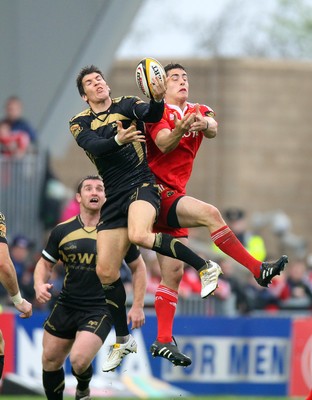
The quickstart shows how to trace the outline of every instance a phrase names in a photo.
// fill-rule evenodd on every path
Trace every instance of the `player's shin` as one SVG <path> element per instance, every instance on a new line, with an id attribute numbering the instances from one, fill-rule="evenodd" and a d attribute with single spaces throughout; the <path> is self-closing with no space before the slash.
<path id="1" fill-rule="evenodd" d="M 160 254 L 174 258 L 178 259 L 193 267 L 198 271 L 206 264 L 206 261 L 195 253 L 188 247 L 180 241 L 172 236 L 168 234 L 162 233 L 157 233 L 155 236 L 155 240 L 152 249 Z"/>
<path id="2" fill-rule="evenodd" d="M 65 386 L 65 377 L 64 370 L 62 367 L 61 369 L 54 371 L 47 371 L 43 370 L 42 381 L 43 379 L 43 384 L 46 396 L 48 400 L 63 400 L 63 394 Z"/>

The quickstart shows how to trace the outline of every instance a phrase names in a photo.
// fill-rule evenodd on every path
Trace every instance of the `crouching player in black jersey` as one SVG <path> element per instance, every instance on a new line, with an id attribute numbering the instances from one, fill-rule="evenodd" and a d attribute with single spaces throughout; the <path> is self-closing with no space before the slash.
<path id="1" fill-rule="evenodd" d="M 34 274 L 34 284 L 37 300 L 41 303 L 47 303 L 51 298 L 50 291 L 52 287 L 49 281 L 53 267 L 58 260 L 63 262 L 66 274 L 61 292 L 52 311 L 44 324 L 42 365 L 43 363 L 43 385 L 48 400 L 62 400 L 65 386 L 63 364 L 69 354 L 73 374 L 78 381 L 75 400 L 91 400 L 89 386 L 92 376 L 92 361 L 104 342 L 111 329 L 113 321 L 110 312 L 110 307 L 115 307 L 106 303 L 104 292 L 96 272 L 96 226 L 99 220 L 101 208 L 105 201 L 104 186 L 101 176 L 95 175 L 84 178 L 78 185 L 76 197 L 80 205 L 80 214 L 58 225 L 52 230 L 46 247 L 42 252 L 42 256 L 36 266 Z M 132 329 L 141 327 L 145 323 L 143 310 L 146 285 L 146 273 L 144 261 L 137 248 L 133 246 L 126 259 L 132 271 L 133 276 L 134 294 L 133 304 L 128 314 L 128 321 L 125 306 L 118 311 L 119 317 L 114 320 L 117 341 L 126 341 L 126 345 L 120 344 L 119 349 L 126 354 L 130 352 L 136 352 L 136 344 L 128 329 L 128 323 L 132 322 Z M 114 368 L 119 365 L 122 359 L 122 354 Z M 119 352 L 116 347 L 114 354 Z"/>

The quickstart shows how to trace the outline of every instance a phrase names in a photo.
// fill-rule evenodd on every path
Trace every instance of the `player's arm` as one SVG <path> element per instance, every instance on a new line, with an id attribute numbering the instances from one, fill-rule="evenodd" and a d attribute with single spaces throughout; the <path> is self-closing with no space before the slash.
<path id="1" fill-rule="evenodd" d="M 45 258 L 41 257 L 37 263 L 35 268 L 34 275 L 34 287 L 36 295 L 36 299 L 37 299 L 39 303 L 46 303 L 51 299 L 52 295 L 49 291 L 52 289 L 53 285 L 48 282 L 51 276 L 54 263 L 45 259 Z"/>
<path id="2" fill-rule="evenodd" d="M 212 117 L 210 116 L 206 116 L 203 118 L 206 125 L 204 130 L 203 128 L 202 131 L 205 137 L 209 139 L 212 138 L 216 137 L 217 133 L 218 125 L 217 121 Z"/>
<path id="3" fill-rule="evenodd" d="M 133 301 L 132 306 L 128 313 L 128 324 L 132 321 L 132 329 L 138 328 L 142 326 L 145 321 L 144 308 L 144 301 L 147 283 L 146 267 L 143 259 L 141 254 L 137 259 L 128 264 L 129 268 L 130 268 L 132 273 L 133 295 Z"/>
<path id="4" fill-rule="evenodd" d="M 116 130 L 115 135 L 109 138 L 104 138 L 97 135 L 96 132 L 89 128 L 83 120 L 79 119 L 70 121 L 70 130 L 76 140 L 78 145 L 93 156 L 97 157 L 118 151 L 122 145 L 134 142 L 145 142 L 145 137 L 143 133 L 137 130 L 135 124 L 131 124 L 128 128 L 124 129 L 122 124 L 120 121 L 116 121 Z"/>
<path id="5" fill-rule="evenodd" d="M 214 138 L 217 134 L 217 130 L 218 126 L 217 122 L 214 118 L 210 117 L 205 117 L 205 121 L 207 122 L 207 128 L 203 130 L 204 136 L 207 138 Z"/>
<path id="6" fill-rule="evenodd" d="M 7 243 L 0 242 L 0 281 L 3 285 L 9 294 L 14 305 L 17 310 L 21 312 L 20 317 L 23 318 L 29 318 L 32 314 L 32 305 L 26 300 L 21 296 L 18 283 L 15 269 L 9 253 L 8 247 Z"/>
<path id="7" fill-rule="evenodd" d="M 164 101 L 162 100 L 159 102 L 154 101 L 156 100 L 151 99 L 149 103 L 146 103 L 139 99 L 138 99 L 133 110 L 135 118 L 144 122 L 151 123 L 155 123 L 161 120 L 164 110 Z"/>
<path id="8" fill-rule="evenodd" d="M 8 245 L 5 243 L 0 243 L 0 281 L 3 285 L 11 297 L 17 294 L 19 290 L 16 273 L 15 269 L 9 254 Z"/>
<path id="9" fill-rule="evenodd" d="M 72 119 L 69 124 L 70 130 L 76 141 L 78 145 L 86 151 L 95 156 L 99 156 L 113 152 L 117 151 L 120 147 L 113 136 L 109 138 L 104 138 L 97 135 L 95 131 L 90 128 L 87 121 L 82 117 L 78 117 Z"/>
<path id="10" fill-rule="evenodd" d="M 174 112 L 174 127 L 172 130 L 168 123 L 163 128 L 159 130 L 155 137 L 154 141 L 157 146 L 162 153 L 168 153 L 176 148 L 184 134 L 190 130 L 192 124 L 195 120 L 195 114 L 186 114 L 182 119 L 178 119 L 177 115 Z"/>
<path id="11" fill-rule="evenodd" d="M 142 256 L 139 251 L 135 245 L 131 245 L 129 250 L 125 259 L 130 269 L 132 274 L 133 296 L 133 300 L 132 305 L 128 313 L 128 324 L 132 321 L 132 329 L 138 328 L 142 326 L 145 321 L 144 308 L 144 301 L 147 283 L 146 266 Z"/>
<path id="12" fill-rule="evenodd" d="M 195 109 L 195 120 L 192 124 L 190 128 L 191 131 L 199 131 L 203 132 L 204 136 L 207 138 L 213 138 L 216 136 L 217 132 L 218 124 L 216 120 L 214 118 L 215 114 L 212 109 L 206 106 L 201 106 L 207 108 L 204 115 L 201 113 L 199 104 L 196 104 Z"/>

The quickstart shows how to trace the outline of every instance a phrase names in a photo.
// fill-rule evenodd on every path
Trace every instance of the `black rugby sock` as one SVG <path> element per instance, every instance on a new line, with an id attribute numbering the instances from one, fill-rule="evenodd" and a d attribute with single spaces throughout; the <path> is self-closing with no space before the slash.
<path id="1" fill-rule="evenodd" d="M 0 379 L 1 379 L 3 371 L 4 365 L 4 355 L 0 355 Z"/>
<path id="2" fill-rule="evenodd" d="M 43 382 L 43 386 L 45 391 L 46 396 L 48 400 L 63 400 L 63 394 L 65 386 L 65 380 L 64 369 L 62 368 L 56 371 L 45 371 L 43 370 L 42 378 Z"/>
<path id="3" fill-rule="evenodd" d="M 177 239 L 172 236 L 168 234 L 162 233 L 156 233 L 155 240 L 152 249 L 153 250 L 163 255 L 178 259 L 193 267 L 198 271 L 205 265 L 205 260 L 192 251 L 192 250 Z"/>
<path id="4" fill-rule="evenodd" d="M 78 382 L 77 387 L 78 390 L 81 391 L 85 391 L 88 387 L 93 375 L 93 367 L 91 363 L 90 365 L 86 371 L 85 371 L 80 375 L 76 374 L 76 372 L 72 369 L 71 368 L 73 376 L 75 376 Z"/>
<path id="5" fill-rule="evenodd" d="M 126 294 L 124 286 L 120 277 L 118 280 L 108 285 L 102 284 L 105 294 L 106 300 L 110 310 L 115 328 L 116 336 L 125 336 L 129 335 L 129 331 L 127 323 L 126 300 Z"/>

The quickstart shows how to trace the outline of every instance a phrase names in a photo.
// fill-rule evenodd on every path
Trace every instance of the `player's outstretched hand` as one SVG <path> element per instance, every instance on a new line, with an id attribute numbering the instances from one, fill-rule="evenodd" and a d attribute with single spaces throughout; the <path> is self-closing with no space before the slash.
<path id="1" fill-rule="evenodd" d="M 199 104 L 196 104 L 195 107 L 195 121 L 191 124 L 190 129 L 190 131 L 203 131 L 207 129 L 208 125 L 207 126 L 207 121 L 200 111 Z"/>
<path id="2" fill-rule="evenodd" d="M 145 142 L 145 136 L 141 131 L 137 130 L 136 131 L 136 126 L 132 123 L 129 128 L 125 129 L 123 127 L 121 122 L 117 120 L 117 132 L 116 139 L 117 143 L 121 145 L 134 142 Z"/>
<path id="3" fill-rule="evenodd" d="M 174 115 L 175 129 L 179 132 L 181 132 L 181 136 L 190 130 L 193 123 L 194 123 L 196 116 L 194 113 L 188 113 L 181 119 L 178 118 L 176 113 L 174 113 Z"/>

